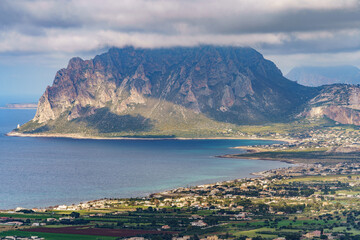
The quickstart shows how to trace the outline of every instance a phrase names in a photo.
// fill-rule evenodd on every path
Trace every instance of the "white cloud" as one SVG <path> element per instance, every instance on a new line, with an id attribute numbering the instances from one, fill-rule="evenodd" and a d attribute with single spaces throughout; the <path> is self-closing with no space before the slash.
<path id="1" fill-rule="evenodd" d="M 165 35 L 153 33 L 125 33 L 107 30 L 107 31 L 100 30 L 95 32 L 91 31 L 80 30 L 75 33 L 70 30 L 51 30 L 46 31 L 46 35 L 33 35 L 35 36 L 24 35 L 17 32 L 10 32 L 1 34 L 0 39 L 0 52 L 7 52 L 16 51 L 44 53 L 49 52 L 77 52 L 90 51 L 109 46 L 123 47 L 127 45 L 132 45 L 136 47 L 152 48 L 157 47 L 184 46 L 192 46 L 202 44 L 217 44 L 243 46 L 251 46 L 255 47 L 264 43 L 273 44 L 281 44 L 288 37 L 283 34 L 278 34 L 266 33 L 262 34 L 224 35 L 213 34 L 195 35 Z"/>

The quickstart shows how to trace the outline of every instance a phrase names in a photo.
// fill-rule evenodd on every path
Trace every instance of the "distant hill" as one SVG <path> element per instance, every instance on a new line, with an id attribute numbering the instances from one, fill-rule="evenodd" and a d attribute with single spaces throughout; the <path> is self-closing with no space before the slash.
<path id="1" fill-rule="evenodd" d="M 354 66 L 350 66 L 346 65 L 347 66 L 312 67 L 308 66 L 300 67 L 296 67 L 291 70 L 286 76 L 290 80 L 296 81 L 300 84 L 307 86 L 313 86 L 313 87 L 338 83 L 353 84 L 360 84 L 360 69 Z"/>
<path id="2" fill-rule="evenodd" d="M 9 103 L 11 104 L 7 104 L 3 107 L 0 107 L 0 108 L 5 109 L 36 109 L 37 107 L 37 103 Z"/>

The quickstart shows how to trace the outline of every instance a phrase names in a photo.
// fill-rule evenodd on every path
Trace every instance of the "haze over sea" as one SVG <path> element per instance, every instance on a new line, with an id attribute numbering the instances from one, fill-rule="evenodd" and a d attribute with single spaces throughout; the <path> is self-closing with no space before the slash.
<path id="1" fill-rule="evenodd" d="M 31 138 L 9 137 L 3 135 L 12 130 L 16 125 L 25 123 L 34 116 L 36 110 L 20 110 L 0 109 L 0 209 L 8 209 L 18 207 L 43 207 L 64 204 L 68 204 L 108 197 L 127 197 L 142 196 L 151 193 L 183 186 L 188 186 L 246 177 L 250 177 L 252 172 L 288 166 L 290 165 L 282 162 L 251 160 L 227 159 L 217 158 L 213 156 L 224 154 L 235 153 L 242 151 L 230 147 L 258 144 L 268 144 L 272 141 L 238 140 L 83 140 L 60 138 Z"/>

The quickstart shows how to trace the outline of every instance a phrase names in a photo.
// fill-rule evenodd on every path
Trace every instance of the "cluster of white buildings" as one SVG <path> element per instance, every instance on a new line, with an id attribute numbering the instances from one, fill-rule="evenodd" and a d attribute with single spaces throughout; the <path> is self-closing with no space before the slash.
<path id="1" fill-rule="evenodd" d="M 0 237 L 0 240 L 43 240 L 46 238 L 42 238 L 37 236 L 26 237 L 12 236 L 7 236 L 5 237 Z"/>

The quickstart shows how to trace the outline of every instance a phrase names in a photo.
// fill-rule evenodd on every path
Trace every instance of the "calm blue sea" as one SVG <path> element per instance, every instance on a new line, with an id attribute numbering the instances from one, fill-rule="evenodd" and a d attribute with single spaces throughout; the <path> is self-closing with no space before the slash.
<path id="1" fill-rule="evenodd" d="M 230 149 L 230 147 L 256 144 L 266 144 L 270 141 L 238 140 L 80 140 L 61 138 L 30 138 L 8 137 L 4 135 L 19 124 L 25 123 L 34 116 L 36 110 L 14 110 L 0 109 L 0 209 L 6 209 L 18 207 L 42 207 L 63 204 L 67 204 L 107 197 L 123 197 L 142 196 L 150 193 L 173 188 L 213 182 L 251 176 L 251 172 L 288 166 L 288 164 L 280 162 L 215 158 L 214 156 L 223 154 L 240 152 L 242 150 Z"/>

